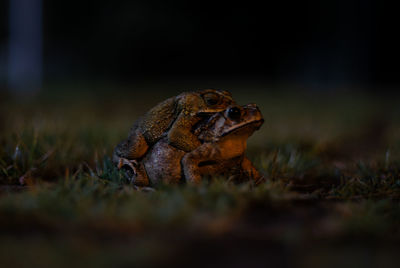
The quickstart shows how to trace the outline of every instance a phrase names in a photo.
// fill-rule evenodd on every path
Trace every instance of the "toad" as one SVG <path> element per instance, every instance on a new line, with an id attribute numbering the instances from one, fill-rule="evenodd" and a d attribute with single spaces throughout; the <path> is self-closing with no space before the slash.
<path id="1" fill-rule="evenodd" d="M 228 91 L 222 90 L 207 89 L 191 92 L 185 92 L 177 96 L 168 99 L 158 104 L 136 121 L 130 130 L 128 138 L 117 145 L 113 154 L 113 161 L 120 168 L 125 165 L 130 166 L 135 172 L 137 160 L 143 157 L 152 145 L 156 143 L 161 137 L 166 136 L 165 141 L 170 145 L 183 152 L 188 152 L 193 150 L 198 147 L 201 143 L 198 138 L 192 131 L 195 125 L 199 123 L 205 116 L 209 116 L 214 113 L 224 110 L 230 105 L 234 103 L 232 96 Z"/>
<path id="2" fill-rule="evenodd" d="M 197 135 L 202 144 L 189 153 L 170 145 L 166 136 L 156 143 L 137 166 L 137 174 L 133 178 L 134 183 L 139 186 L 155 186 L 160 183 L 167 184 L 173 183 L 177 184 L 185 181 L 192 184 L 199 184 L 203 177 L 225 176 L 241 181 L 250 179 L 258 182 L 262 177 L 250 161 L 245 155 L 245 151 L 247 144 L 247 140 L 254 132 L 260 128 L 263 123 L 263 118 L 261 112 L 255 104 L 250 104 L 243 106 L 232 105 L 225 110 L 215 114 L 196 127 L 193 134 Z"/>

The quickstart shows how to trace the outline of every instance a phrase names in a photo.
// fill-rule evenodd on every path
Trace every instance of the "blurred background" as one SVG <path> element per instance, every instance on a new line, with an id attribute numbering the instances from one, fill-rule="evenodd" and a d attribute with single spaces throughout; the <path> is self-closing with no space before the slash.
<path id="1" fill-rule="evenodd" d="M 119 84 L 154 83 L 167 84 L 177 80 L 184 87 L 212 87 L 215 81 L 222 81 L 218 86 L 228 86 L 239 81 L 246 81 L 260 85 L 269 85 L 270 91 L 280 85 L 315 90 L 329 90 L 341 88 L 355 88 L 372 91 L 393 90 L 399 85 L 400 44 L 397 37 L 398 25 L 397 10 L 386 1 L 369 0 L 285 1 L 270 1 L 262 3 L 251 1 L 236 3 L 225 1 L 203 1 L 199 2 L 183 1 L 139 0 L 133 1 L 123 0 L 115 2 L 100 0 L 95 1 L 1 0 L 0 5 L 0 79 L 3 90 L 20 91 L 35 91 L 48 85 L 83 82 Z"/>
<path id="2" fill-rule="evenodd" d="M 168 264 L 168 260 L 181 261 L 183 267 L 227 266 L 328 267 L 398 267 L 400 232 L 400 112 L 399 97 L 400 51 L 398 9 L 385 0 L 266 1 L 202 1 L 122 0 L 118 1 L 92 0 L 0 0 L 0 267 L 94 266 L 101 267 L 152 267 L 137 264 Z M 265 124 L 250 139 L 246 154 L 268 180 L 264 186 L 253 189 L 222 182 L 198 189 L 187 187 L 167 189 L 150 194 L 136 191 L 120 177 L 109 159 L 116 144 L 126 137 L 135 119 L 164 99 L 182 92 L 202 88 L 229 89 L 238 103 L 256 102 L 265 117 Z"/>
<path id="3" fill-rule="evenodd" d="M 162 100 L 188 90 L 215 88 L 230 90 L 239 104 L 257 102 L 266 119 L 266 125 L 249 141 L 262 148 L 266 142 L 284 144 L 290 141 L 306 140 L 313 144 L 340 139 L 345 135 L 360 136 L 362 131 L 375 140 L 383 139 L 382 149 L 390 147 L 400 132 L 398 94 L 400 66 L 400 42 L 397 37 L 398 27 L 396 9 L 386 1 L 369 0 L 285 1 L 271 1 L 262 4 L 255 1 L 236 3 L 225 1 L 205 1 L 199 2 L 150 0 L 94 1 L 2 0 L 0 6 L 0 129 L 10 128 L 17 122 L 27 122 L 37 127 L 38 123 L 52 117 L 50 124 L 70 120 L 68 127 L 80 129 L 84 126 L 91 132 L 96 122 L 109 136 L 107 150 L 111 150 L 114 143 L 124 137 L 135 119 Z"/>

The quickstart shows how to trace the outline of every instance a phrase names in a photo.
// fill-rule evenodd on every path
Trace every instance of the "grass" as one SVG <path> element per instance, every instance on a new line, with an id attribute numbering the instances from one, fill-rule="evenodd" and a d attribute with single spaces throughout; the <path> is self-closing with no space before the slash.
<path id="1" fill-rule="evenodd" d="M 343 94 L 315 93 L 307 95 L 296 93 L 264 93 L 249 90 L 245 93 L 234 89 L 233 95 L 241 104 L 256 100 L 267 120 L 262 129 L 249 140 L 248 155 L 268 180 L 256 187 L 250 183 L 235 185 L 219 177 L 198 187 L 165 185 L 154 191 L 134 188 L 110 162 L 110 155 L 117 142 L 124 137 L 136 117 L 164 98 L 178 92 L 160 93 L 158 101 L 150 94 L 142 93 L 142 99 L 132 92 L 121 90 L 112 92 L 100 91 L 95 96 L 89 91 L 45 91 L 36 98 L 28 100 L 5 97 L 0 110 L 0 267 L 27 266 L 31 267 L 56 266 L 163 266 L 167 264 L 178 266 L 262 266 L 299 267 L 322 266 L 380 266 L 395 267 L 400 237 L 400 133 L 399 110 L 393 98 L 379 98 L 362 93 Z"/>

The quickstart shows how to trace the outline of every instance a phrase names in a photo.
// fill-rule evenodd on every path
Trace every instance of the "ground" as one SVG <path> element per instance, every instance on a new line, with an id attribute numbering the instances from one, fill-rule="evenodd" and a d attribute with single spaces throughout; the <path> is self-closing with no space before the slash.
<path id="1" fill-rule="evenodd" d="M 234 97 L 242 104 L 253 102 L 258 104 L 265 118 L 265 125 L 249 139 L 248 156 L 267 178 L 266 182 L 256 187 L 250 183 L 235 185 L 219 177 L 198 187 L 181 186 L 165 186 L 155 191 L 137 191 L 109 161 L 114 146 L 127 135 L 129 128 L 137 116 L 165 98 L 179 93 L 179 87 L 163 92 L 156 90 L 163 86 L 119 86 L 103 85 L 51 86 L 35 97 L 0 95 L 0 267 L 87 266 L 105 267 L 158 266 L 301 267 L 396 267 L 400 245 L 400 110 L 396 96 L 368 94 L 360 90 L 316 92 L 270 88 L 262 91 L 256 86 L 244 89 L 244 84 L 232 88 Z"/>

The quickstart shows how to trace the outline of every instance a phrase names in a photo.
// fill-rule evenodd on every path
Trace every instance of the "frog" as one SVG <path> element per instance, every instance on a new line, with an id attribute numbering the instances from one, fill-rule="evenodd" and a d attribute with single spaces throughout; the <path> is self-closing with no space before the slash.
<path id="1" fill-rule="evenodd" d="M 228 106 L 225 110 L 214 114 L 207 120 L 198 125 L 194 131 L 201 143 L 201 145 L 189 152 L 184 151 L 170 145 L 166 136 L 159 140 L 148 152 L 138 165 L 138 172 L 133 177 L 133 181 L 136 186 L 146 186 L 155 187 L 161 184 L 180 184 L 185 183 L 195 185 L 200 185 L 204 178 L 219 176 L 227 177 L 232 180 L 237 181 L 253 181 L 258 184 L 264 178 L 245 155 L 245 151 L 247 146 L 247 139 L 257 130 L 261 127 L 264 121 L 263 117 L 257 105 L 253 104 L 249 104 L 244 106 L 232 105 Z"/>
<path id="2" fill-rule="evenodd" d="M 128 138 L 119 143 L 115 148 L 113 154 L 113 161 L 120 170 L 124 166 L 129 166 L 135 173 L 138 162 L 155 143 L 163 137 L 166 137 L 168 144 L 175 147 L 180 150 L 187 152 L 191 151 L 198 147 L 201 143 L 192 131 L 195 126 L 201 121 L 215 113 L 226 109 L 226 107 L 235 103 L 230 92 L 225 90 L 209 89 L 184 92 L 176 96 L 170 98 L 158 104 L 141 117 L 135 121 L 129 132 Z"/>

